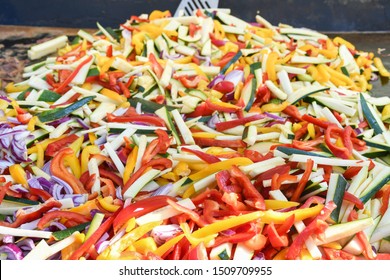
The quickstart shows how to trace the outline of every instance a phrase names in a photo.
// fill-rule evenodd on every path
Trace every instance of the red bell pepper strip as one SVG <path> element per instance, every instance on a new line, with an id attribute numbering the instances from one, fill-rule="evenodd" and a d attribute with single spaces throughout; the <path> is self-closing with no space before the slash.
<path id="1" fill-rule="evenodd" d="M 114 200 L 116 197 L 116 189 L 112 180 L 105 178 L 101 177 L 100 180 L 100 181 L 104 183 L 104 186 L 101 187 L 101 190 L 103 197 L 111 196 Z"/>
<path id="2" fill-rule="evenodd" d="M 50 221 L 54 220 L 55 219 L 64 219 L 73 221 L 79 224 L 88 222 L 92 219 L 82 214 L 74 212 L 59 210 L 54 210 L 56 211 L 51 211 L 44 214 L 42 218 L 38 221 L 37 228 L 40 229 L 44 229 Z"/>
<path id="3" fill-rule="evenodd" d="M 64 91 L 68 86 L 70 82 L 74 79 L 84 65 L 88 64 L 93 58 L 92 54 L 91 56 L 90 56 L 79 64 L 76 68 L 65 80 L 60 86 L 55 89 L 55 92 L 60 93 L 64 93 Z"/>
<path id="4" fill-rule="evenodd" d="M 233 165 L 230 171 L 232 178 L 233 178 L 237 181 L 238 185 L 242 187 L 245 199 L 250 201 L 251 206 L 259 210 L 265 210 L 265 204 L 263 196 L 260 193 L 253 185 L 250 180 L 237 166 Z M 248 201 L 247 204 L 249 204 Z"/>
<path id="5" fill-rule="evenodd" d="M 69 184 L 72 189 L 74 194 L 87 193 L 79 179 L 78 179 L 70 172 L 67 169 L 64 165 L 63 162 L 64 157 L 68 155 L 73 154 L 73 150 L 72 149 L 68 147 L 69 148 L 64 148 L 57 153 L 52 160 L 50 167 L 50 170 L 53 176 L 55 176 Z"/>
<path id="6" fill-rule="evenodd" d="M 345 200 L 349 202 L 354 204 L 358 209 L 363 209 L 364 207 L 364 205 L 362 201 L 357 197 L 356 196 L 349 192 L 345 192 L 343 198 L 343 200 Z"/>
<path id="7" fill-rule="evenodd" d="M 122 190 L 122 194 L 124 194 L 131 185 L 144 173 L 146 169 L 150 167 L 163 170 L 164 169 L 170 168 L 172 165 L 172 161 L 166 158 L 161 158 L 157 159 L 153 159 L 138 169 L 130 178 L 125 184 Z"/>
<path id="8" fill-rule="evenodd" d="M 246 149 L 244 152 L 244 156 L 248 158 L 254 162 L 258 162 L 273 158 L 273 153 L 271 152 L 269 152 L 264 155 L 263 155 L 259 152 L 254 150 L 250 150 Z"/>
<path id="9" fill-rule="evenodd" d="M 214 110 L 208 107 L 207 103 L 203 102 L 196 107 L 194 111 L 186 115 L 190 118 L 195 118 L 201 116 L 209 116 L 213 114 Z"/>
<path id="10" fill-rule="evenodd" d="M 206 189 L 206 190 L 202 192 L 196 196 L 192 198 L 191 199 L 194 204 L 194 205 L 198 205 L 202 204 L 205 200 L 210 198 L 211 199 L 220 203 L 222 202 L 222 194 L 218 191 L 215 189 Z"/>
<path id="11" fill-rule="evenodd" d="M 304 135 L 306 135 L 308 131 L 308 123 L 304 123 L 301 128 L 298 129 L 294 134 L 295 134 L 294 139 L 297 140 L 298 140 L 304 137 Z"/>
<path id="12" fill-rule="evenodd" d="M 280 235 L 286 234 L 291 228 L 295 221 L 295 214 L 294 214 L 287 218 L 283 224 L 279 225 L 276 229 L 277 233 Z"/>
<path id="13" fill-rule="evenodd" d="M 115 233 L 130 219 L 134 217 L 135 218 L 142 216 L 150 212 L 165 206 L 168 205 L 167 198 L 173 199 L 175 198 L 163 195 L 158 195 L 160 196 L 155 196 L 149 197 L 133 203 L 127 206 L 120 211 L 113 222 L 113 228 Z"/>
<path id="14" fill-rule="evenodd" d="M 275 227 L 274 223 L 273 222 L 267 225 L 267 230 L 266 230 L 268 238 L 272 246 L 276 248 L 284 247 L 288 246 L 289 243 L 287 235 L 283 234 L 279 234 Z"/>
<path id="15" fill-rule="evenodd" d="M 331 260 L 354 260 L 363 259 L 360 257 L 358 257 L 354 255 L 343 250 L 335 249 L 324 247 L 322 248 L 325 254 L 326 259 Z"/>
<path id="16" fill-rule="evenodd" d="M 106 169 L 107 168 L 99 167 L 99 171 L 100 177 L 102 177 L 107 178 L 111 180 L 118 186 L 123 186 L 123 182 L 122 178 L 113 172 Z"/>
<path id="17" fill-rule="evenodd" d="M 253 115 L 239 119 L 232 120 L 224 122 L 220 122 L 215 124 L 217 132 L 218 131 L 222 131 L 239 126 L 239 125 L 243 125 L 247 123 L 255 121 L 264 118 L 264 115 L 260 114 L 257 114 Z"/>
<path id="18" fill-rule="evenodd" d="M 123 95 L 127 98 L 130 98 L 131 94 L 130 91 L 127 86 L 123 83 L 119 81 L 117 83 L 119 86 L 121 90 Z"/>
<path id="19" fill-rule="evenodd" d="M 110 44 L 107 48 L 106 51 L 106 57 L 112 57 L 113 53 L 113 45 Z"/>
<path id="20" fill-rule="evenodd" d="M 292 143 L 292 147 L 298 149 L 305 151 L 313 151 L 318 150 L 315 146 L 319 145 L 319 144 L 323 143 L 323 139 L 322 138 L 318 138 L 318 139 L 306 141 L 293 140 Z"/>
<path id="21" fill-rule="evenodd" d="M 222 161 L 217 157 L 213 155 L 209 154 L 206 153 L 201 151 L 190 149 L 186 147 L 182 147 L 181 150 L 182 151 L 191 153 L 195 155 L 207 163 L 210 164 L 218 162 Z"/>
<path id="22" fill-rule="evenodd" d="M 54 208 L 58 208 L 62 206 L 62 204 L 53 198 L 51 198 L 39 206 L 35 211 L 31 212 L 29 210 L 25 210 L 21 209 L 16 212 L 16 218 L 14 222 L 10 223 L 4 221 L 0 221 L 0 226 L 5 226 L 13 228 L 16 228 L 25 223 L 26 223 L 39 219 L 42 215 L 46 213 L 50 210 Z"/>
<path id="23" fill-rule="evenodd" d="M 164 70 L 163 68 L 158 62 L 154 54 L 152 53 L 150 53 L 148 57 L 149 61 L 151 64 L 152 69 L 158 78 L 161 78 L 162 74 Z"/>
<path id="24" fill-rule="evenodd" d="M 341 130 L 334 124 L 329 124 L 325 132 L 325 142 L 329 149 L 330 149 L 334 156 L 344 159 L 350 159 L 352 155 L 352 148 L 350 144 L 348 142 L 348 147 L 339 147 L 334 144 L 331 139 L 332 137 L 332 133 L 334 132 L 338 132 Z M 345 133 L 346 134 L 342 136 L 346 136 L 349 134 Z M 347 140 L 346 140 L 344 141 L 351 142 Z"/>
<path id="25" fill-rule="evenodd" d="M 233 52 L 230 52 L 226 53 L 216 64 L 215 62 L 215 66 L 218 66 L 222 68 L 228 63 L 232 60 L 231 59 L 238 53 Z"/>
<path id="26" fill-rule="evenodd" d="M 314 165 L 314 161 L 310 159 L 307 160 L 306 168 L 301 179 L 298 184 L 290 200 L 293 201 L 298 201 L 308 181 Z"/>
<path id="27" fill-rule="evenodd" d="M 175 201 L 168 197 L 167 202 L 170 206 L 176 210 L 181 212 L 185 214 L 200 227 L 203 227 L 208 224 L 199 214 L 194 211 L 179 204 Z"/>
<path id="28" fill-rule="evenodd" d="M 110 113 L 108 114 L 107 115 L 107 121 L 110 122 L 118 122 L 122 123 L 127 122 L 138 122 L 156 126 L 165 127 L 165 121 L 160 118 L 156 116 L 142 115 L 122 116 L 116 116 Z"/>
<path id="29" fill-rule="evenodd" d="M 246 143 L 244 141 L 240 140 L 221 140 L 210 138 L 208 138 L 194 137 L 195 142 L 198 146 L 203 147 L 209 147 L 213 146 L 217 147 L 238 148 L 244 148 L 246 147 Z"/>
<path id="30" fill-rule="evenodd" d="M 0 204 L 1 204 L 5 196 L 5 195 L 12 184 L 11 182 L 7 182 L 7 183 L 1 186 L 0 189 Z M 2 181 L 6 181 L 4 179 L 3 177 L 0 177 L 0 179 L 3 179 Z"/>
<path id="31" fill-rule="evenodd" d="M 320 127 L 324 129 L 325 129 L 330 125 L 334 125 L 333 123 L 316 118 L 307 114 L 305 114 L 302 116 L 302 120 L 311 123 Z M 337 127 L 338 126 L 335 126 L 339 129 L 341 129 Z"/>
<path id="32" fill-rule="evenodd" d="M 107 232 L 108 232 L 111 227 L 113 222 L 118 214 L 121 210 L 121 208 L 119 208 L 112 216 L 108 217 L 92 235 L 77 249 L 76 249 L 70 257 L 69 260 L 79 260 L 89 249 L 90 248 Z"/>
<path id="33" fill-rule="evenodd" d="M 40 197 L 43 201 L 45 201 L 53 197 L 51 196 L 53 195 L 51 195 L 46 191 L 42 189 L 34 188 L 30 186 L 29 191 L 32 195 L 36 195 Z"/>
<path id="34" fill-rule="evenodd" d="M 306 240 L 313 235 L 318 235 L 324 232 L 327 227 L 329 226 L 326 222 L 332 212 L 337 206 L 333 201 L 326 204 L 321 212 L 314 220 L 309 223 L 301 233 L 299 233 L 290 246 L 286 255 L 286 259 L 295 260 L 298 258 Z"/>
<path id="35" fill-rule="evenodd" d="M 166 153 L 171 141 L 166 131 L 161 129 L 154 130 L 158 137 L 150 142 L 146 149 L 142 158 L 142 164 L 146 164 L 148 162 L 156 155 L 160 153 Z"/>
<path id="36" fill-rule="evenodd" d="M 78 139 L 78 136 L 75 134 L 70 134 L 66 136 L 65 137 L 58 140 L 49 144 L 48 145 L 45 151 L 45 155 L 53 157 L 59 150 L 63 148 L 67 145 L 71 143 L 72 143 Z"/>
<path id="37" fill-rule="evenodd" d="M 186 76 L 181 76 L 179 77 L 178 78 L 180 82 L 181 82 L 184 87 L 189 88 L 196 88 L 199 83 L 201 79 L 201 77 L 199 76 L 190 77 Z"/>
<path id="38" fill-rule="evenodd" d="M 297 107 L 293 105 L 288 105 L 282 112 L 291 117 L 296 121 L 302 121 L 302 116 L 299 111 Z"/>
<path id="39" fill-rule="evenodd" d="M 381 215 L 383 216 L 388 209 L 389 205 L 390 195 L 390 185 L 385 185 L 380 191 L 381 196 L 382 200 L 382 204 L 379 211 L 380 211 Z"/>

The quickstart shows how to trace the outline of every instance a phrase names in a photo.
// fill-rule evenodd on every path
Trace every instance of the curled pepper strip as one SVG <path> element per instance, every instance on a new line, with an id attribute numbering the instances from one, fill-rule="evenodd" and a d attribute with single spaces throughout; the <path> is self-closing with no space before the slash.
<path id="1" fill-rule="evenodd" d="M 64 164 L 64 158 L 65 156 L 73 154 L 73 150 L 70 148 L 64 148 L 57 153 L 53 159 L 50 168 L 50 170 L 53 176 L 55 176 L 69 184 L 73 190 L 74 194 L 76 194 L 87 193 L 79 179 L 76 178 L 73 174 L 68 171 Z"/>
<path id="2" fill-rule="evenodd" d="M 333 134 L 333 133 L 340 134 L 340 128 L 336 126 L 338 125 L 332 124 L 331 124 L 326 128 L 325 135 L 325 142 L 329 149 L 330 149 L 334 156 L 344 159 L 350 159 L 352 155 L 352 150 L 353 146 L 350 138 L 352 133 L 351 130 L 353 128 L 348 129 L 348 126 L 343 132 L 342 130 L 341 134 L 343 141 L 344 147 L 339 147 L 334 144 L 331 139 Z"/>
<path id="3" fill-rule="evenodd" d="M 10 223 L 4 221 L 0 221 L 0 226 L 5 226 L 13 228 L 16 228 L 23 224 L 33 221 L 40 218 L 43 214 L 54 208 L 58 208 L 62 206 L 62 204 L 54 199 L 55 198 L 51 198 L 41 205 L 35 211 L 19 209 L 16 213 L 16 219 L 14 222 Z"/>
<path id="4" fill-rule="evenodd" d="M 39 229 L 44 229 L 49 222 L 55 219 L 59 219 L 59 218 L 73 221 L 79 224 L 88 222 L 92 219 L 80 213 L 79 213 L 60 210 L 56 210 L 54 211 L 48 212 L 45 214 L 43 216 L 39 221 L 37 225 L 38 230 Z"/>

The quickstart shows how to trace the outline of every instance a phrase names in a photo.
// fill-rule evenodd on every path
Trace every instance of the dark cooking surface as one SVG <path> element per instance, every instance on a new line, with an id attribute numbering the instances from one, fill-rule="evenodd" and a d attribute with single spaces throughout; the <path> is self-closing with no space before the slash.
<path id="1" fill-rule="evenodd" d="M 24 66 L 30 63 L 27 59 L 27 51 L 31 45 L 33 45 L 40 41 L 64 34 L 71 36 L 77 33 L 78 29 L 66 28 L 54 28 L 15 26 L 0 26 L 0 80 L 3 88 L 8 82 L 13 81 L 17 82 L 21 80 L 21 72 Z M 329 37 L 341 36 L 355 45 L 357 49 L 372 52 L 383 60 L 385 67 L 390 71 L 390 32 L 373 32 L 371 33 L 328 33 Z M 390 86 L 389 79 L 382 79 L 374 82 L 372 93 L 377 96 L 390 96 Z"/>

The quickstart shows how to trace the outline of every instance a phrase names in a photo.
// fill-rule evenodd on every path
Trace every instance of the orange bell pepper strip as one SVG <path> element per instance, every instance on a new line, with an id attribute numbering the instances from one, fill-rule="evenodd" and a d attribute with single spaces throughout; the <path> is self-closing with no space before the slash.
<path id="1" fill-rule="evenodd" d="M 51 173 L 55 176 L 69 184 L 73 190 L 74 194 L 76 194 L 87 193 L 79 179 L 78 179 L 71 173 L 70 173 L 64 165 L 64 157 L 68 155 L 73 154 L 73 150 L 70 148 L 64 148 L 57 153 L 53 159 L 50 168 Z"/>

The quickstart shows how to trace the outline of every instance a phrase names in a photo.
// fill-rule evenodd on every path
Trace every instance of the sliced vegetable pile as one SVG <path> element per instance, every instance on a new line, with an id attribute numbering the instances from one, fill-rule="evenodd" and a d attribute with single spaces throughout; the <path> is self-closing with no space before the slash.
<path id="1" fill-rule="evenodd" d="M 212 12 L 198 10 L 194 16 L 172 18 L 169 12 L 155 11 L 149 15 L 133 16 L 117 29 L 105 28 L 98 24 L 98 31 L 93 35 L 81 29 L 71 43 L 66 35 L 32 47 L 28 54 L 31 59 L 45 58 L 25 69 L 23 82 L 7 85 L 7 96 L 0 96 L 0 209 L 1 259 L 254 259 L 388 259 L 390 255 L 390 132 L 390 97 L 372 97 L 372 79 L 389 76 L 380 59 L 373 54 L 358 50 L 350 43 L 339 37 L 332 39 L 316 31 L 284 25 L 274 26 L 258 15 L 252 24 L 230 15 L 229 10 L 220 9 Z"/>

